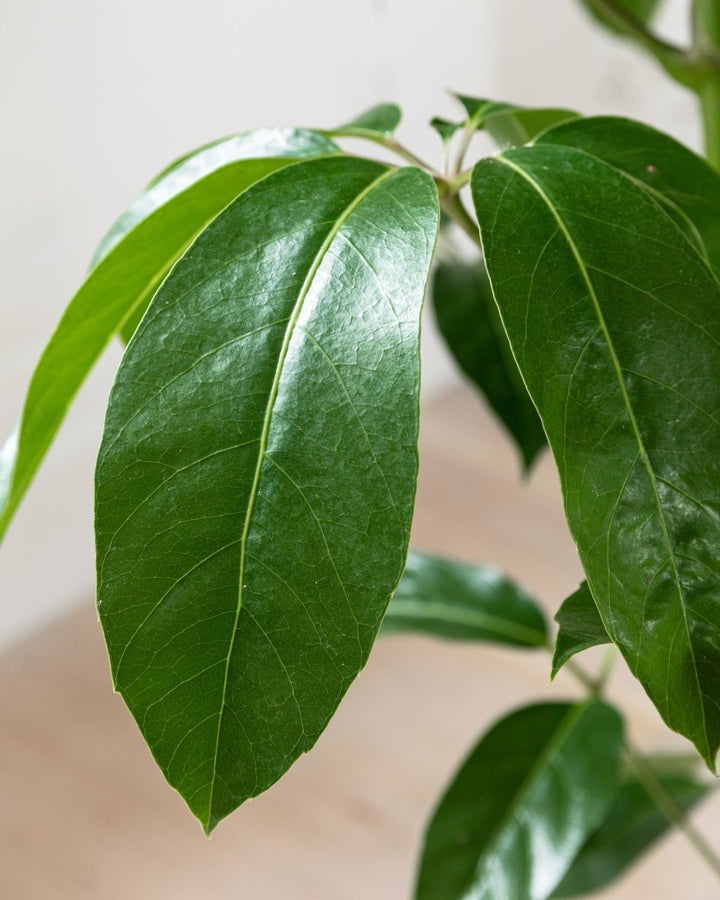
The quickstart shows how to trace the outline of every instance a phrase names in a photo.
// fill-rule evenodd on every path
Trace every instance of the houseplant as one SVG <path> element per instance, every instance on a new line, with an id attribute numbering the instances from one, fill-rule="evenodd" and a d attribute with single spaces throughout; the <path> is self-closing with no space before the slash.
<path id="1" fill-rule="evenodd" d="M 451 165 L 436 172 L 394 142 L 397 109 L 387 104 L 333 132 L 273 131 L 235 137 L 203 149 L 165 172 L 110 233 L 37 370 L 17 442 L 5 448 L 3 523 L 10 519 L 77 385 L 104 344 L 118 331 L 131 342 L 114 387 L 98 470 L 99 603 L 115 678 L 164 770 L 208 830 L 237 803 L 270 784 L 318 735 L 367 653 L 404 564 L 415 474 L 418 315 L 438 223 L 437 191 L 447 217 L 478 238 L 460 192 L 470 180 L 496 299 L 523 377 L 515 372 L 478 266 L 444 264 L 435 275 L 435 297 L 444 333 L 467 369 L 482 355 L 476 374 L 531 463 L 547 434 L 561 470 L 569 521 L 590 581 L 562 609 L 558 665 L 580 645 L 608 641 L 608 630 L 670 725 L 690 737 L 711 766 L 716 752 L 713 615 L 711 598 L 715 411 L 713 407 L 716 183 L 714 171 L 671 140 L 633 122 L 580 119 L 564 110 L 529 111 L 462 97 L 463 125 L 435 120 Z M 671 815 L 704 792 L 692 772 L 655 772 L 642 757 L 624 750 L 618 712 L 593 697 L 584 705 L 548 704 L 513 713 L 480 742 L 432 821 L 417 896 L 461 896 L 476 879 L 476 896 L 548 896 L 563 876 L 579 878 L 581 845 L 625 804 L 646 814 L 648 791 Z M 546 643 L 545 626 L 526 597 L 509 584 L 476 569 L 414 556 L 384 627 L 424 627 L 440 633 L 530 645 Z M 696 3 L 696 44 L 689 54 L 656 41 L 641 23 L 651 9 L 592 4 L 605 20 L 631 31 L 703 99 L 711 151 L 716 74 L 711 6 Z M 335 139 L 363 136 L 405 156 L 411 165 L 399 170 L 338 153 Z M 471 167 L 464 163 L 471 134 L 481 126 L 509 145 L 533 142 Z M 561 804 L 552 785 L 553 773 L 575 785 Z M 545 848 L 542 867 L 522 842 Z M 621 750 L 635 774 L 619 771 Z M 514 810 L 525 817 L 517 829 L 507 815 Z M 136 333 L 144 300 L 154 300 Z M 487 834 L 487 818 L 504 829 Z"/>

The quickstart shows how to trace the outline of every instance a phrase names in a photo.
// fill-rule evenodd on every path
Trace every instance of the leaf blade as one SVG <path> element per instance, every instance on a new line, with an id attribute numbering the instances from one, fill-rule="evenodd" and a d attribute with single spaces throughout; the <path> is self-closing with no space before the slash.
<path id="1" fill-rule="evenodd" d="M 586 841 L 565 877 L 553 894 L 553 898 L 584 896 L 603 889 L 619 878 L 661 839 L 673 827 L 639 781 L 630 774 L 626 774 L 621 781 L 617 798 L 603 823 Z M 699 781 L 691 769 L 686 767 L 666 772 L 658 772 L 656 776 L 662 787 L 681 811 L 687 813 L 705 798 L 711 790 L 710 784 Z"/>
<path id="2" fill-rule="evenodd" d="M 492 567 L 470 565 L 427 554 L 410 552 L 402 579 L 389 605 L 383 624 L 383 633 L 391 634 L 414 631 L 451 639 L 491 642 L 512 646 L 533 648 L 547 646 L 547 630 L 542 612 L 526 593 Z"/>
<path id="3" fill-rule="evenodd" d="M 578 589 L 563 602 L 555 617 L 559 627 L 552 662 L 551 679 L 554 679 L 558 672 L 572 656 L 591 647 L 609 643 L 610 639 L 606 631 L 587 583 L 583 582 Z"/>
<path id="4" fill-rule="evenodd" d="M 614 800 L 623 724 L 614 709 L 596 700 L 580 704 L 539 704 L 520 709 L 495 724 L 483 737 L 460 768 L 438 806 L 427 829 L 415 894 L 416 900 L 452 900 L 471 897 L 476 900 L 546 900 L 569 867 L 586 836 L 597 826 Z"/>
<path id="5" fill-rule="evenodd" d="M 644 25 L 650 25 L 664 0 L 616 0 L 616 4 L 619 9 Z M 591 16 L 610 30 L 617 33 L 621 33 L 613 18 L 605 14 L 590 0 L 579 0 Z"/>
<path id="6" fill-rule="evenodd" d="M 545 131 L 566 121 L 578 118 L 578 113 L 564 108 L 526 107 L 508 103 L 456 94 L 456 98 L 468 114 L 467 127 L 487 130 L 498 146 L 502 149 L 524 145 Z"/>
<path id="7" fill-rule="evenodd" d="M 379 138 L 391 138 L 399 124 L 402 116 L 400 108 L 397 104 L 389 103 L 381 103 L 372 107 L 341 126 L 326 132 L 330 137 L 357 137 L 374 139 Z"/>
<path id="8" fill-rule="evenodd" d="M 673 138 L 645 124 L 621 117 L 599 116 L 563 123 L 545 132 L 536 139 L 539 144 L 560 144 L 582 150 L 610 164 L 646 185 L 653 193 L 667 201 L 670 212 L 680 220 L 684 217 L 692 224 L 716 273 L 720 272 L 720 175 L 702 158 Z"/>
<path id="9" fill-rule="evenodd" d="M 515 443 L 527 473 L 547 441 L 540 419 L 525 386 L 509 345 L 492 294 L 484 265 L 481 261 L 474 263 L 442 263 L 435 268 L 431 296 L 439 329 L 458 366 L 483 394 Z"/>
<path id="10" fill-rule="evenodd" d="M 419 314 L 438 222 L 437 194 L 430 178 L 414 168 L 394 171 L 371 161 L 340 157 L 299 163 L 274 174 L 236 199 L 198 239 L 157 295 L 118 372 L 97 470 L 98 597 L 114 678 L 164 773 L 208 831 L 241 802 L 269 787 L 317 739 L 367 655 L 404 563 L 416 480 Z M 340 271 L 350 278 L 354 293 L 343 292 Z M 164 677 L 148 677 L 148 659 Z M 137 459 L 137 447 L 144 447 L 145 464 Z"/>
<path id="11" fill-rule="evenodd" d="M 605 627 L 669 726 L 692 740 L 711 769 L 720 737 L 720 718 L 711 698 L 720 694 L 716 668 L 713 664 L 716 628 L 712 599 L 716 565 L 709 548 L 718 526 L 712 513 L 714 484 L 707 474 L 716 471 L 720 437 L 713 385 L 720 367 L 714 320 L 720 289 L 706 263 L 684 233 L 641 185 L 610 165 L 570 148 L 533 146 L 477 165 L 474 193 L 490 275 L 514 351 L 543 421 L 560 471 L 568 520 Z M 527 255 L 510 257 L 519 214 L 525 227 Z M 687 343 L 696 345 L 692 368 L 687 367 Z M 630 536 L 633 529 L 642 529 L 642 539 Z"/>

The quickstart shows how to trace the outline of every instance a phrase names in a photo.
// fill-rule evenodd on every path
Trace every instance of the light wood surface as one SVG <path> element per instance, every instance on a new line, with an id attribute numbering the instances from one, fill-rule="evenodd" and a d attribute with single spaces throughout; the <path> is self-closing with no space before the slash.
<path id="1" fill-rule="evenodd" d="M 119 697 L 112 694 L 99 626 L 89 597 L 83 609 L 0 657 L 0 798 L 0 898 L 19 900 L 361 900 L 396 900 L 408 897 L 423 823 L 446 779 L 482 729 L 510 706 L 536 699 L 564 698 L 576 690 L 563 676 L 548 686 L 549 660 L 543 653 L 514 652 L 407 637 L 382 640 L 314 751 L 301 759 L 279 784 L 220 825 L 209 842 L 157 770 Z M 519 483 L 515 454 L 478 401 L 467 392 L 458 390 L 425 410 L 421 443 L 421 471 L 413 545 L 502 566 L 541 598 L 550 614 L 580 579 L 579 564 L 564 524 L 552 461 L 545 457 L 527 484 Z M 709 900 L 720 896 L 720 888 L 681 837 L 675 834 L 605 897 L 617 900 Z M 633 733 L 644 746 L 685 746 L 667 734 L 651 706 L 619 665 L 610 685 L 610 694 L 632 714 Z M 713 844 L 720 845 L 720 804 L 714 798 L 694 818 Z"/>

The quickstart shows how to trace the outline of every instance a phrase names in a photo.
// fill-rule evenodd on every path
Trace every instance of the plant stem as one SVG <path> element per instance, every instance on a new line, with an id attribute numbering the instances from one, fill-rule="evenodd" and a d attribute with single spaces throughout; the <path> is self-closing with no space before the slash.
<path id="1" fill-rule="evenodd" d="M 572 660 L 568 660 L 564 665 L 567 670 L 581 685 L 587 689 L 589 693 L 595 695 L 598 693 L 597 686 L 597 681 L 589 675 L 576 663 Z"/>
<path id="2" fill-rule="evenodd" d="M 450 193 L 442 193 L 443 186 L 447 183 L 441 180 L 438 186 L 440 189 L 440 204 L 442 209 L 456 224 L 460 226 L 477 246 L 482 248 L 478 226 L 465 207 L 457 191 Z"/>
<path id="3" fill-rule="evenodd" d="M 627 758 L 638 779 L 654 802 L 671 824 L 678 828 L 720 879 L 720 858 L 703 836 L 690 822 L 683 811 L 676 803 L 674 799 L 665 789 L 645 757 L 637 751 L 628 743 L 626 747 Z"/>

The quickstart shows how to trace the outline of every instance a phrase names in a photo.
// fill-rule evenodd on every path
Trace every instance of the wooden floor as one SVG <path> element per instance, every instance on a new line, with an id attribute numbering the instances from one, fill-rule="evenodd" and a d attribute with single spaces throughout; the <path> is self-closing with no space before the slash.
<path id="1" fill-rule="evenodd" d="M 479 732 L 507 707 L 538 698 L 562 698 L 575 691 L 562 677 L 550 688 L 548 659 L 542 653 L 502 652 L 488 647 L 446 644 L 418 638 L 394 638 L 381 641 L 319 744 L 270 793 L 247 804 L 206 840 L 177 795 L 164 783 L 118 697 L 112 694 L 100 632 L 90 597 L 82 610 L 0 657 L 0 798 L 0 898 L 23 900 L 385 900 L 408 898 L 423 821 L 449 774 Z M 564 526 L 555 474 L 549 459 L 544 459 L 528 484 L 519 484 L 516 457 L 475 398 L 457 391 L 426 409 L 421 444 L 421 474 L 413 545 L 502 566 L 541 598 L 550 613 L 580 579 L 579 565 Z M 720 889 L 679 835 L 638 866 L 622 886 L 604 895 L 615 900 L 709 900 L 720 896 Z M 675 745 L 632 680 L 618 670 L 609 690 L 633 716 L 633 733 L 645 747 Z M 714 844 L 720 845 L 720 804 L 716 797 L 695 818 Z"/>

